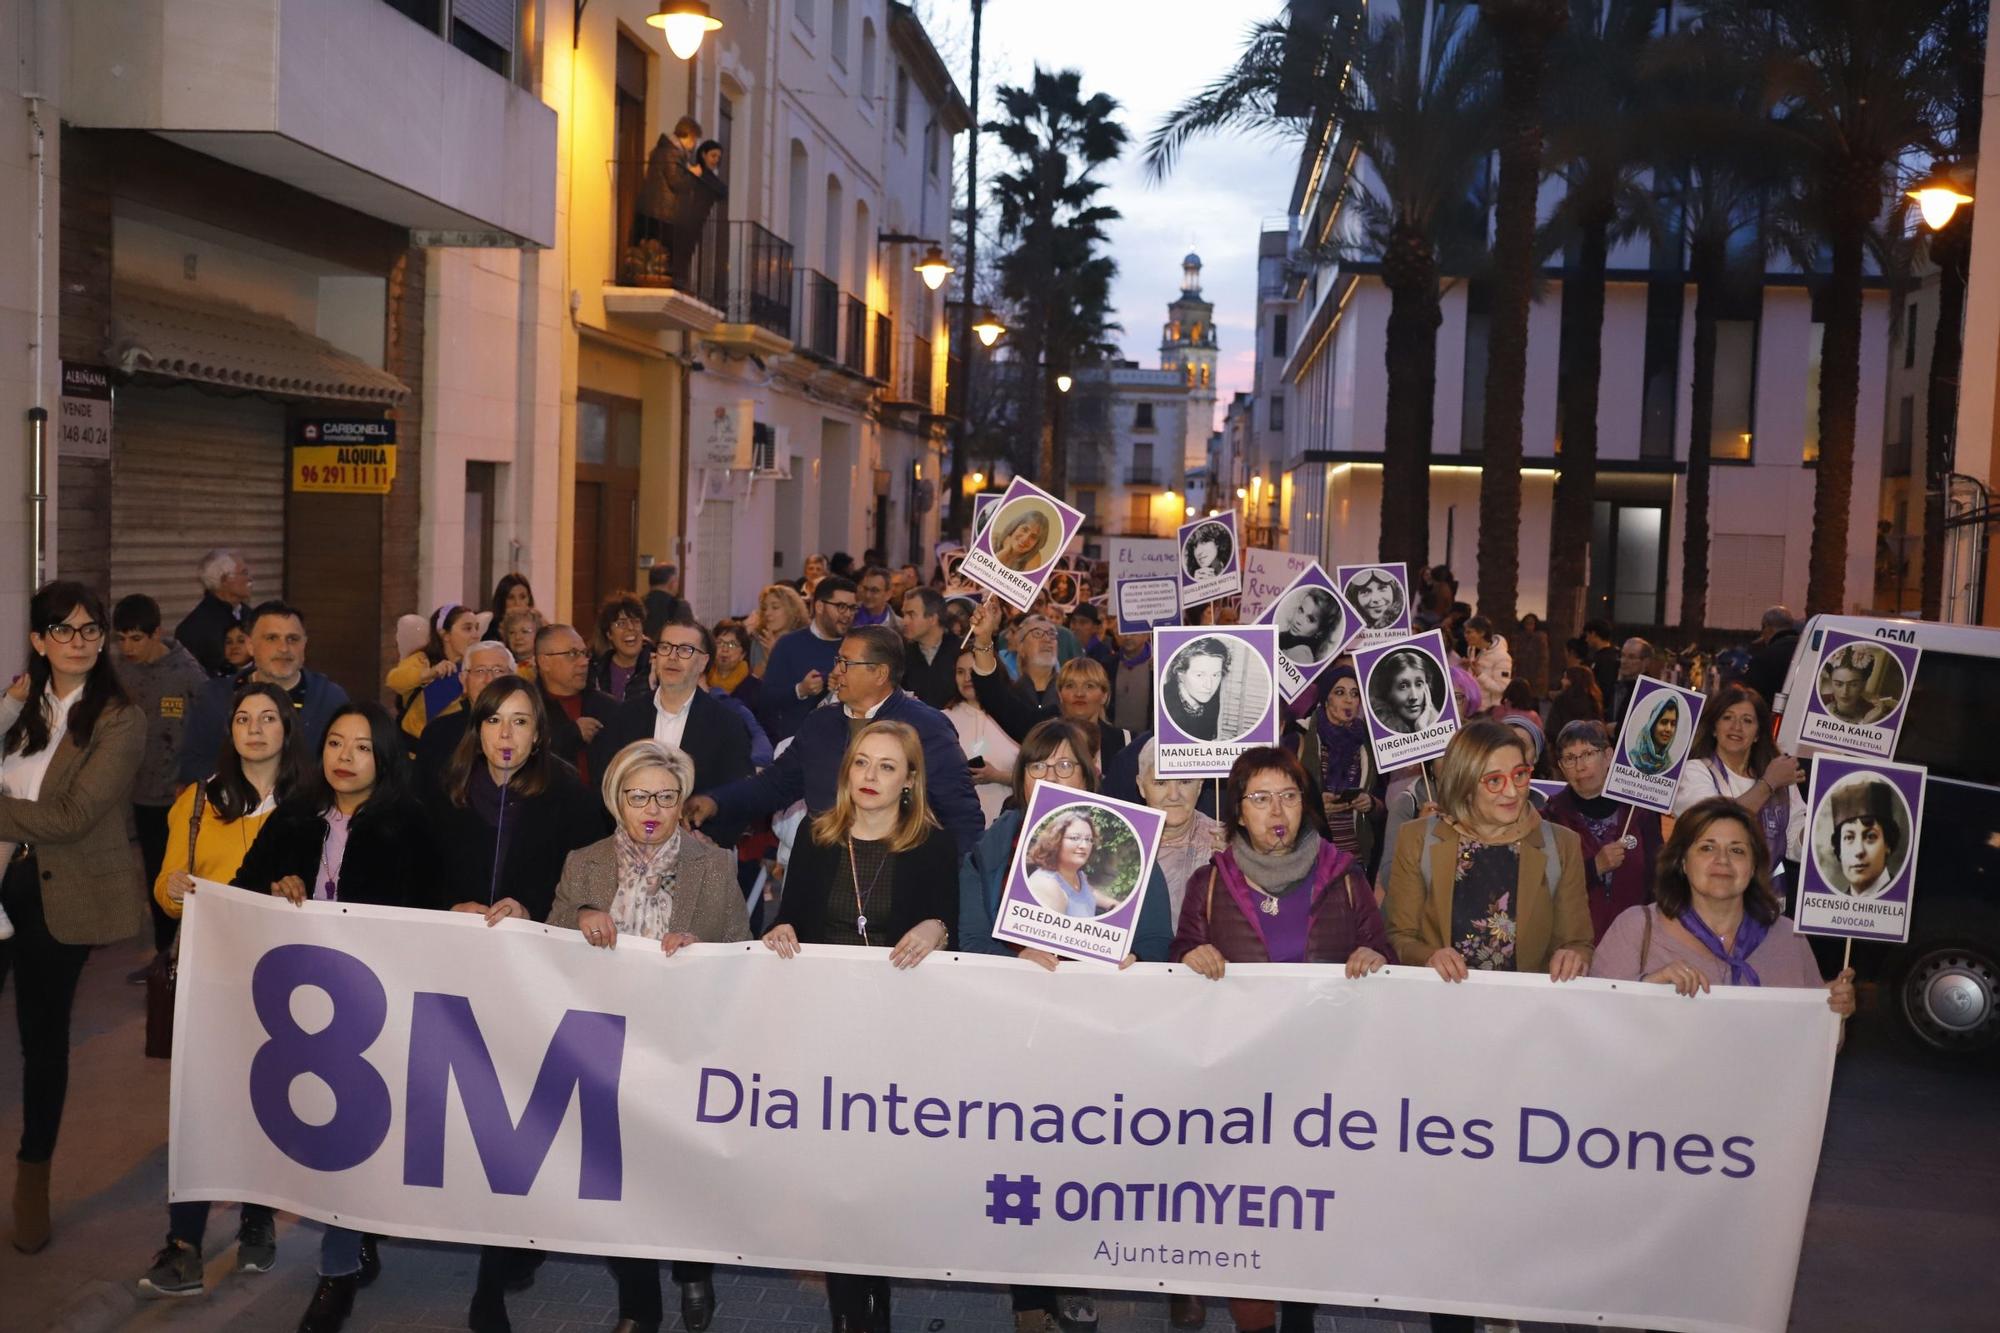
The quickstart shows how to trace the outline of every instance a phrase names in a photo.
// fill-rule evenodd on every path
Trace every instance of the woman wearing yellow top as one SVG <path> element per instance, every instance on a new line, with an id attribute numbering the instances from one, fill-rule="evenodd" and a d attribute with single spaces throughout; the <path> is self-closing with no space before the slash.
<path id="1" fill-rule="evenodd" d="M 229 731 L 211 778 L 185 788 L 169 811 L 167 851 L 153 892 L 168 915 L 178 918 L 195 877 L 228 885 L 278 801 L 289 795 L 299 780 L 302 762 L 295 733 L 295 711 L 284 691 L 270 683 L 246 683 L 237 689 L 231 701 Z M 138 1284 L 150 1296 L 194 1296 L 203 1293 L 202 1249 L 211 1205 L 200 1201 L 170 1203 L 168 1239 Z M 275 1261 L 275 1232 L 271 1208 L 245 1203 L 239 1221 L 237 1271 L 267 1272 Z"/>
<path id="2" fill-rule="evenodd" d="M 452 604 L 439 608 L 431 619 L 428 639 L 424 647 L 404 658 L 386 674 L 386 685 L 401 699 L 401 729 L 412 737 L 421 736 L 428 721 L 427 695 L 443 693 L 426 688 L 435 683 L 456 676 L 465 652 L 482 637 L 478 613 L 470 607 Z M 450 706 L 462 705 L 462 690 L 454 688 L 450 691 Z"/>

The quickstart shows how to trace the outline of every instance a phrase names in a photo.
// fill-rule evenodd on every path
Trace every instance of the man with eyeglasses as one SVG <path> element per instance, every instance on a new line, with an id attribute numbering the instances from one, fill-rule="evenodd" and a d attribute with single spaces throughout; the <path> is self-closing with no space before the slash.
<path id="1" fill-rule="evenodd" d="M 591 769 L 603 773 L 624 746 L 646 738 L 687 754 L 694 767 L 692 794 L 707 792 L 753 773 L 751 736 L 742 719 L 700 685 L 714 651 L 709 629 L 684 622 L 664 626 L 655 642 L 653 657 L 654 689 L 647 697 L 622 704 L 590 747 Z M 710 839 L 725 847 L 734 845 L 744 821 L 729 819 L 707 829 Z"/>
<path id="2" fill-rule="evenodd" d="M 1612 737 L 1608 726 L 1596 720 L 1577 720 L 1561 728 L 1555 748 L 1560 774 L 1568 786 L 1547 801 L 1542 817 L 1576 833 L 1582 845 L 1594 939 L 1601 940 L 1612 922 L 1629 907 L 1651 901 L 1651 878 L 1665 841 L 1660 815 L 1602 794 L 1611 765 Z"/>
<path id="3" fill-rule="evenodd" d="M 515 660 L 507 645 L 494 639 L 475 643 L 465 651 L 460 670 L 461 695 L 450 707 L 429 719 L 413 748 L 420 797 L 429 800 L 443 795 L 445 771 L 466 732 L 471 708 L 481 692 L 494 681 L 517 671 Z"/>
<path id="4" fill-rule="evenodd" d="M 587 784 L 593 780 L 588 748 L 619 709 L 619 701 L 588 685 L 591 657 L 586 643 L 578 631 L 568 624 L 550 624 L 537 633 L 534 645 L 535 676 L 548 715 L 550 752 L 574 765 Z"/>
<path id="5" fill-rule="evenodd" d="M 906 654 L 900 635 L 884 625 L 853 630 L 840 641 L 829 679 L 840 706 L 815 709 L 802 721 L 787 750 L 761 772 L 687 801 L 684 814 L 690 825 L 703 826 L 716 818 L 733 827 L 760 815 L 775 814 L 803 797 L 811 817 L 833 807 L 842 761 L 850 738 L 871 720 L 898 721 L 913 727 L 923 744 L 927 800 L 941 825 L 955 836 L 961 855 L 971 850 L 985 830 L 985 822 L 954 727 L 940 712 L 901 689 Z"/>
<path id="6" fill-rule="evenodd" d="M 252 661 L 249 667 L 235 674 L 214 679 L 192 705 L 182 735 L 177 770 L 182 784 L 203 781 L 212 774 L 227 730 L 231 697 L 238 686 L 251 681 L 276 685 L 290 697 L 296 716 L 295 732 L 304 753 L 316 761 L 331 716 L 349 701 L 345 690 L 331 679 L 305 668 L 307 637 L 304 613 L 285 602 L 274 600 L 260 604 L 245 617 Z"/>
<path id="7" fill-rule="evenodd" d="M 828 575 L 817 584 L 812 595 L 811 618 L 807 626 L 782 636 L 771 649 L 760 696 L 760 721 L 773 744 L 795 734 L 806 716 L 824 701 L 830 674 L 844 634 L 852 627 L 860 600 L 855 582 L 839 575 Z"/>

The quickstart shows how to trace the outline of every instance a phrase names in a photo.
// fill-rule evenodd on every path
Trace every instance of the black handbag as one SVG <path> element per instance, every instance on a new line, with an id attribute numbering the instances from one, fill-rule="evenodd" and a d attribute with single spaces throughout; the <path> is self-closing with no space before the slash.
<path id="1" fill-rule="evenodd" d="M 146 978 L 146 1018 L 145 1057 L 155 1059 L 171 1059 L 172 1051 L 180 935 L 177 929 L 172 942 L 155 961 Z M 195 850 L 205 806 L 205 790 L 197 783 L 188 836 L 187 863 L 190 873 L 195 863 Z"/>

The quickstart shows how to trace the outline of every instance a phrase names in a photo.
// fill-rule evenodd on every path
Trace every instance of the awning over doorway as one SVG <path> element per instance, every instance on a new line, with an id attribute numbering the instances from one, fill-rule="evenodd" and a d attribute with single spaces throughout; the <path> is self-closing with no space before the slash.
<path id="1" fill-rule="evenodd" d="M 237 305 L 195 300 L 151 288 L 121 285 L 115 290 L 112 338 L 108 352 L 113 364 L 128 374 L 148 373 L 284 397 L 350 401 L 388 407 L 402 403 L 410 391 L 398 378 L 335 347 L 282 318 Z"/>

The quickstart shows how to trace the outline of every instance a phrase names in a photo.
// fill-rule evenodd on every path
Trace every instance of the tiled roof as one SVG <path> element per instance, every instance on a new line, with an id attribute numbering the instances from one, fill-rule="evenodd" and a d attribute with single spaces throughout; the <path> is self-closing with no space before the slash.
<path id="1" fill-rule="evenodd" d="M 402 403 L 410 391 L 399 379 L 306 332 L 282 318 L 237 305 L 202 300 L 151 288 L 121 284 L 115 291 L 113 332 L 109 355 L 125 373 L 150 373 L 286 397 L 344 400 L 386 406 Z"/>

